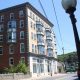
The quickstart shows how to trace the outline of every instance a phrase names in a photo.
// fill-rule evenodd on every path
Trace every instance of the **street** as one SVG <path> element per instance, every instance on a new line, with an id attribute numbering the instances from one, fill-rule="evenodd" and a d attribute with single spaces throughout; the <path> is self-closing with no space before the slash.
<path id="1" fill-rule="evenodd" d="M 60 76 L 55 76 L 43 78 L 37 79 L 31 79 L 34 80 L 78 80 L 78 78 L 76 74 L 72 73 L 68 73 L 68 74 Z"/>

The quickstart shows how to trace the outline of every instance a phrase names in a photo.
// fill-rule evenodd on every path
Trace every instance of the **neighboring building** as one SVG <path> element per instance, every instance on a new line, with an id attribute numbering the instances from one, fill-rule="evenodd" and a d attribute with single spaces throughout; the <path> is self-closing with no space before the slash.
<path id="1" fill-rule="evenodd" d="M 53 28 L 53 24 L 38 11 L 30 4 L 29 3 L 26 3 L 19 5 L 8 8 L 1 10 L 0 11 L 0 68 L 10 67 L 9 66 L 18 64 L 20 60 L 26 61 L 24 62 L 30 66 L 30 71 L 32 74 L 32 76 L 40 74 L 57 73 L 57 61 L 54 59 L 57 58 L 56 44 L 55 39 L 55 35 L 52 28 Z"/>
<path id="2" fill-rule="evenodd" d="M 64 67 L 65 69 L 64 65 L 65 66 L 63 62 L 57 61 L 57 67 L 58 73 L 65 73 Z"/>

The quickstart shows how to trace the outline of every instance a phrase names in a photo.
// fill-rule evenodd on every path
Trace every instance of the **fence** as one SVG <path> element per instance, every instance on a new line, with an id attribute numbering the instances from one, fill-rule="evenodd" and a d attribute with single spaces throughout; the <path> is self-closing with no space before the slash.
<path id="1" fill-rule="evenodd" d="M 9 74 L 0 74 L 0 80 L 16 80 L 20 79 L 29 78 L 32 76 L 29 74 L 17 73 L 11 73 Z"/>

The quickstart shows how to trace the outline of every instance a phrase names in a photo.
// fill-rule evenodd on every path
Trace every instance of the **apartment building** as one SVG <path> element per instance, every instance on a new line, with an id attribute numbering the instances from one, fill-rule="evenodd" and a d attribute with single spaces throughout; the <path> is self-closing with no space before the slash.
<path id="1" fill-rule="evenodd" d="M 53 73 L 57 73 L 57 63 L 56 59 L 57 57 L 56 44 L 55 35 L 53 29 L 53 24 L 46 18 L 37 10 L 29 3 L 27 3 L 29 2 L 25 3 L 11 7 L 1 10 L 0 11 L 0 69 L 14 65 L 18 64 L 20 60 L 26 61 L 25 62 L 28 66 L 29 64 L 30 70 L 30 74 L 31 72 L 32 76 L 44 75 L 48 75 L 50 73 L 55 74 Z"/>

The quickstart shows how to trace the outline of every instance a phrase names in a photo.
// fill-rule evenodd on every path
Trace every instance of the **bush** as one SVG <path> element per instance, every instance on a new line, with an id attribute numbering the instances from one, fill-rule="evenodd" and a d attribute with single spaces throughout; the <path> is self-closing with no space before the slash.
<path id="1" fill-rule="evenodd" d="M 27 64 L 21 62 L 16 66 L 10 66 L 9 68 L 5 68 L 5 72 L 8 73 L 22 73 L 26 74 L 29 70 L 29 68 L 25 65 Z"/>

